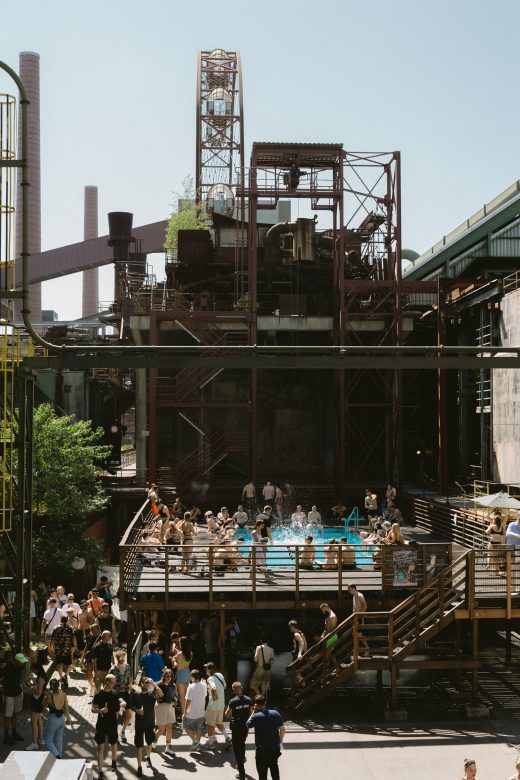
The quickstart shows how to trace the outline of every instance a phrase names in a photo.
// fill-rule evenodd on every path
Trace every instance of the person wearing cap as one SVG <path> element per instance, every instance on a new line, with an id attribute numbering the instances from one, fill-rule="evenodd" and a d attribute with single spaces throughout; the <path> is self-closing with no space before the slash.
<path id="1" fill-rule="evenodd" d="M 22 653 L 17 653 L 14 658 L 7 662 L 3 672 L 4 714 L 4 745 L 12 745 L 17 741 L 22 741 L 25 739 L 16 730 L 17 715 L 21 712 L 23 705 L 22 676 L 29 659 Z M 11 732 L 9 735 L 9 726 Z"/>
<path id="2" fill-rule="evenodd" d="M 117 729 L 117 718 L 121 708 L 119 697 L 115 691 L 116 679 L 114 675 L 107 674 L 103 681 L 103 687 L 94 696 L 91 709 L 93 713 L 98 714 L 95 733 L 95 741 L 97 745 L 97 760 L 99 773 L 98 778 L 104 778 L 103 767 L 105 742 L 108 741 L 111 751 L 111 769 L 116 771 L 117 747 L 118 734 Z"/>
<path id="3" fill-rule="evenodd" d="M 226 746 L 231 745 L 231 736 L 223 723 L 225 704 L 225 696 L 226 682 L 224 676 L 218 671 L 215 662 L 208 662 L 204 664 L 207 676 L 208 698 L 205 714 L 205 722 L 207 727 L 208 739 L 203 748 L 212 748 L 217 746 L 217 740 L 215 734 L 216 727 L 223 734 Z"/>
<path id="4" fill-rule="evenodd" d="M 474 759 L 466 758 L 464 761 L 464 774 L 462 780 L 476 780 L 476 774 L 477 770 L 476 763 Z"/>
<path id="5" fill-rule="evenodd" d="M 163 692 L 151 678 L 145 675 L 142 679 L 140 692 L 131 694 L 129 705 L 135 713 L 135 727 L 134 744 L 136 748 L 137 768 L 137 776 L 143 776 L 142 762 L 144 742 L 146 741 L 146 760 L 148 767 L 152 770 L 151 754 L 156 737 L 155 732 L 155 702 L 163 697 Z"/>
<path id="6" fill-rule="evenodd" d="M 255 696 L 254 705 L 254 713 L 246 723 L 247 729 L 254 728 L 256 752 L 255 759 L 259 780 L 267 780 L 268 770 L 270 770 L 272 780 L 279 780 L 280 776 L 278 766 L 278 760 L 280 756 L 285 733 L 285 729 L 281 715 L 276 709 L 266 709 L 266 701 L 264 696 Z"/>

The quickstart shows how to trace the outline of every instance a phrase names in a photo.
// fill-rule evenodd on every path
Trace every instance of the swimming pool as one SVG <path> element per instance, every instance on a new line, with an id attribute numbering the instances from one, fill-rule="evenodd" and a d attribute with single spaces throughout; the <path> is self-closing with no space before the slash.
<path id="1" fill-rule="evenodd" d="M 316 562 L 324 562 L 323 548 L 318 545 L 327 544 L 332 538 L 339 542 L 340 538 L 346 537 L 348 545 L 360 545 L 361 541 L 358 535 L 350 531 L 345 532 L 344 526 L 320 526 L 309 528 L 296 528 L 284 526 L 273 526 L 271 530 L 273 542 L 276 547 L 267 546 L 267 563 L 271 566 L 289 566 L 294 564 L 294 548 L 297 544 L 302 548 L 306 535 L 312 535 L 313 541 L 317 546 L 316 551 Z M 357 552 L 355 557 L 356 565 L 367 565 L 372 562 L 372 553 L 363 548 Z M 235 537 L 243 536 L 245 545 L 251 543 L 251 529 L 247 528 L 242 530 L 236 530 Z M 240 548 L 244 555 L 249 553 L 249 548 Z"/>

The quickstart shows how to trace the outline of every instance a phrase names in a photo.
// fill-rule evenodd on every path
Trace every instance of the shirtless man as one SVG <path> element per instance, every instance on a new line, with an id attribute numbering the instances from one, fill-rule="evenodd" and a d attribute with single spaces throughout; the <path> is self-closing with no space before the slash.
<path id="1" fill-rule="evenodd" d="M 312 569 L 315 558 L 316 552 L 315 547 L 313 543 L 313 537 L 310 535 L 305 538 L 305 542 L 303 548 L 301 552 L 300 563 L 300 567 L 304 569 Z"/>
<path id="2" fill-rule="evenodd" d="M 232 518 L 237 528 L 242 529 L 246 527 L 248 521 L 248 517 L 247 512 L 245 512 L 242 504 L 238 504 L 237 510 L 234 514 Z"/>
<path id="3" fill-rule="evenodd" d="M 242 492 L 242 503 L 245 508 L 248 515 L 250 521 L 252 521 L 254 513 L 256 509 L 256 490 L 255 486 L 251 480 L 250 482 L 245 485 Z"/>
<path id="4" fill-rule="evenodd" d="M 358 591 L 355 584 L 348 584 L 348 591 L 353 600 L 353 614 L 357 614 L 361 615 L 367 611 L 367 604 L 364 595 Z M 363 624 L 363 619 L 361 616 L 358 621 L 359 630 L 358 633 L 360 643 L 363 647 L 363 651 L 362 655 L 365 657 L 369 657 L 369 650 L 367 641 L 361 633 L 361 628 Z"/>
<path id="5" fill-rule="evenodd" d="M 332 515 L 334 519 L 338 520 L 345 516 L 346 510 L 346 506 L 338 499 L 335 504 L 331 509 Z"/>
<path id="6" fill-rule="evenodd" d="M 349 545 L 346 537 L 342 537 L 340 540 L 341 548 L 341 556 L 342 568 L 343 570 L 347 569 L 354 570 L 356 569 L 355 551 L 355 547 L 353 545 Z"/>
<path id="7" fill-rule="evenodd" d="M 321 514 L 317 510 L 317 506 L 313 505 L 310 512 L 308 514 L 307 519 L 307 523 L 308 527 L 311 526 L 315 526 L 322 525 L 322 521 Z"/>
<path id="8" fill-rule="evenodd" d="M 296 510 L 291 517 L 291 525 L 298 527 L 302 527 L 305 523 L 306 517 L 301 505 L 297 505 Z"/>
<path id="9" fill-rule="evenodd" d="M 293 637 L 293 659 L 295 660 L 301 658 L 307 650 L 307 640 L 299 627 L 296 620 L 291 620 L 288 624 L 291 633 Z"/>
<path id="10" fill-rule="evenodd" d="M 324 556 L 325 560 L 323 564 L 320 565 L 322 569 L 331 570 L 336 570 L 338 567 L 338 550 L 337 543 L 335 539 L 331 539 L 327 545 L 324 549 Z"/>
<path id="11" fill-rule="evenodd" d="M 322 638 L 333 632 L 339 622 L 336 615 L 329 606 L 328 604 L 324 603 L 320 605 L 320 610 L 322 614 L 325 618 L 324 625 L 324 630 L 320 638 Z"/>

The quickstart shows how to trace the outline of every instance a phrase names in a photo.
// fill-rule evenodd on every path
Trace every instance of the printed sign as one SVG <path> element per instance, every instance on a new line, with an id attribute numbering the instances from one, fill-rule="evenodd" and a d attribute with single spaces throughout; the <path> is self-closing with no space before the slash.
<path id="1" fill-rule="evenodd" d="M 399 550 L 393 552 L 393 587 L 417 587 L 417 550 Z"/>

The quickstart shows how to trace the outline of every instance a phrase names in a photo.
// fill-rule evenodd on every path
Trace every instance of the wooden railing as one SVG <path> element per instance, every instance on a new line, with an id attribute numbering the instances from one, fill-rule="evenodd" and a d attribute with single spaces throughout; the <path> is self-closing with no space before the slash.
<path id="1" fill-rule="evenodd" d="M 495 546 L 488 550 L 472 550 L 465 553 L 436 576 L 389 611 L 369 611 L 360 616 L 352 615 L 289 666 L 292 685 L 290 697 L 293 709 L 303 711 L 347 679 L 364 664 L 363 653 L 368 650 L 371 663 L 379 664 L 379 668 L 390 668 L 412 654 L 434 637 L 458 616 L 462 618 L 512 618 L 515 605 L 518 612 L 520 591 L 520 563 L 515 563 L 513 550 L 505 546 Z"/>
<path id="2" fill-rule="evenodd" d="M 487 544 L 487 538 L 485 534 L 485 530 L 489 523 L 485 517 L 468 508 L 452 507 L 428 499 L 412 497 L 410 501 L 410 512 L 415 525 L 428 531 L 434 535 L 472 549 L 480 548 Z"/>
<path id="3" fill-rule="evenodd" d="M 120 545 L 121 582 L 126 598 L 139 599 L 140 603 L 159 600 L 166 610 L 175 602 L 191 600 L 202 607 L 212 608 L 226 597 L 245 608 L 255 607 L 273 591 L 281 598 L 298 608 L 323 594 L 340 609 L 345 607 L 347 585 L 353 580 L 361 587 L 396 595 L 414 589 L 433 579 L 451 560 L 451 545 L 435 544 L 396 546 L 363 544 L 334 546 L 331 561 L 329 544 L 315 543 L 316 563 L 308 566 L 303 544 L 282 543 L 268 544 L 266 562 L 259 548 L 245 541 L 238 541 L 237 546 L 215 544 L 205 528 L 201 528 L 192 547 L 177 543 L 143 545 L 140 531 L 154 523 L 151 514 L 143 504 Z M 398 570 L 403 551 L 412 570 L 408 582 Z M 242 534 L 238 529 L 234 535 L 238 539 Z M 330 553 L 327 564 L 326 550 Z"/>
<path id="4" fill-rule="evenodd" d="M 149 528 L 155 523 L 155 518 L 151 510 L 151 502 L 147 499 L 140 508 L 129 525 L 119 545 L 119 581 L 121 585 L 120 594 L 120 608 L 125 609 L 125 594 L 132 591 L 133 585 L 139 572 L 141 567 L 138 557 L 138 550 L 136 542 L 142 538 L 142 533 L 145 528 Z"/>
<path id="5" fill-rule="evenodd" d="M 289 666 L 292 684 L 290 697 L 293 709 L 304 710 L 359 669 L 360 655 L 366 653 L 390 663 L 410 655 L 417 647 L 440 631 L 454 616 L 455 608 L 465 605 L 466 593 L 467 567 L 471 553 L 466 553 L 393 609 L 389 611 L 366 612 L 361 615 L 352 615 Z"/>

